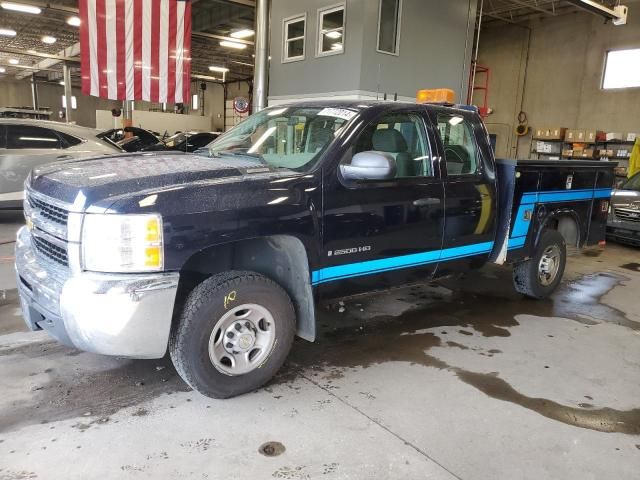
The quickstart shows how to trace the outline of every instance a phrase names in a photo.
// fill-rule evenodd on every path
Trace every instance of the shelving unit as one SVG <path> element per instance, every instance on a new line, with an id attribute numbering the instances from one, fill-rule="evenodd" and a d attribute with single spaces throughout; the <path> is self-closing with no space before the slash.
<path id="1" fill-rule="evenodd" d="M 531 144 L 531 148 L 530 153 L 532 158 L 553 160 L 568 159 L 584 159 L 619 162 L 619 166 L 627 170 L 628 164 L 635 141 L 624 141 L 618 140 L 602 141 L 598 141 L 594 143 L 587 143 L 593 150 L 607 150 L 612 149 L 617 151 L 623 147 L 628 147 L 629 155 L 620 157 L 615 155 L 609 156 L 588 157 L 572 155 L 570 157 L 562 153 L 571 147 L 576 143 L 585 143 L 587 142 L 568 142 L 563 140 L 540 138 L 533 138 Z M 555 144 L 560 147 L 555 149 L 560 151 L 556 152 L 542 152 L 537 150 L 537 142 L 543 142 L 549 144 Z M 616 176 L 622 177 L 626 177 L 626 173 L 622 172 L 616 172 Z"/>

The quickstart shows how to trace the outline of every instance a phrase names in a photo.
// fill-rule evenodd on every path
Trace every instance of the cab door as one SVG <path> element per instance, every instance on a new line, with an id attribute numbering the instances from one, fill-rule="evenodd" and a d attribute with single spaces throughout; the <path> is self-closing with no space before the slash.
<path id="1" fill-rule="evenodd" d="M 480 148 L 483 143 L 481 137 L 485 132 L 476 114 L 461 110 L 435 108 L 429 112 L 436 127 L 438 148 L 443 161 L 443 181 L 445 193 L 445 212 L 446 222 L 444 230 L 444 238 L 438 276 L 478 267 L 486 261 L 494 245 L 496 226 L 496 215 L 497 195 L 493 165 L 490 151 Z"/>
<path id="2" fill-rule="evenodd" d="M 444 227 L 444 190 L 437 160 L 434 156 L 434 132 L 424 111 L 397 107 L 391 112 L 384 113 L 368 123 L 355 137 L 340 163 L 349 164 L 353 156 L 361 152 L 374 151 L 391 155 L 395 165 L 395 176 L 381 180 L 347 180 L 341 177 L 339 166 L 336 171 L 325 173 L 324 195 L 322 268 L 312 274 L 313 283 L 321 286 L 321 293 L 326 296 L 342 296 L 430 279 L 436 270 Z"/>

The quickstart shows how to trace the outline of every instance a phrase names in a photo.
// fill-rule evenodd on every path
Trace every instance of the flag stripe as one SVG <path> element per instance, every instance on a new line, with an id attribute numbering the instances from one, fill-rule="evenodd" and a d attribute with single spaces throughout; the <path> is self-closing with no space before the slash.
<path id="1" fill-rule="evenodd" d="M 117 63 L 117 96 L 118 100 L 126 100 L 126 83 L 127 71 L 125 65 L 128 54 L 126 50 L 125 21 L 125 0 L 116 0 L 116 29 L 117 45 L 119 46 L 123 44 L 125 45 L 125 51 L 121 51 L 122 49 L 118 47 Z"/>
<path id="2" fill-rule="evenodd" d="M 96 9 L 96 0 L 88 0 L 88 10 L 89 22 L 86 28 L 89 30 L 90 60 L 91 86 L 90 91 L 92 96 L 100 96 L 99 79 L 99 70 L 97 48 L 97 32 Z"/>
<path id="3" fill-rule="evenodd" d="M 98 63 L 98 77 L 99 95 L 108 99 L 108 85 L 106 72 L 108 67 L 107 63 L 107 49 L 106 26 L 106 16 L 105 12 L 106 4 L 106 0 L 95 0 L 96 2 L 97 47 Z"/>
<path id="4" fill-rule="evenodd" d="M 89 32 L 87 27 L 89 24 L 89 18 L 87 2 L 80 2 L 79 7 L 79 12 L 81 21 L 81 25 L 85 27 L 80 29 L 80 40 L 82 47 L 80 52 L 81 54 L 81 71 L 82 93 L 85 95 L 91 95 L 91 74 Z"/>
<path id="5" fill-rule="evenodd" d="M 117 88 L 118 68 L 117 55 L 118 51 L 116 25 L 116 0 L 105 0 L 105 36 L 107 56 L 107 61 L 104 67 L 107 79 L 108 99 L 117 99 Z"/>
<path id="6" fill-rule="evenodd" d="M 124 5 L 125 17 L 124 25 L 125 31 L 125 50 L 126 54 L 125 63 L 125 98 L 128 100 L 135 100 L 135 81 L 134 58 L 134 31 L 133 26 L 134 2 L 129 1 L 125 3 L 123 0 Z"/>
<path id="7" fill-rule="evenodd" d="M 178 2 L 177 6 L 178 14 L 177 33 L 176 42 L 177 46 L 176 51 L 176 76 L 175 99 L 176 103 L 182 102 L 183 69 L 184 67 L 184 30 L 185 10 L 185 6 L 184 2 Z"/>
<path id="8" fill-rule="evenodd" d="M 142 9 L 143 5 L 143 0 L 134 0 L 134 30 L 133 28 L 134 37 L 134 98 L 140 100 L 143 98 L 142 81 L 142 33 L 143 29 L 142 25 L 143 15 Z"/>
<path id="9" fill-rule="evenodd" d="M 161 2 L 160 8 L 159 43 L 159 101 L 165 103 L 167 102 L 167 86 L 168 64 L 168 56 L 169 14 L 168 10 L 169 6 L 169 0 L 160 0 Z"/>
<path id="10" fill-rule="evenodd" d="M 143 0 L 142 42 L 142 62 L 141 66 L 142 70 L 142 99 L 150 102 L 150 90 L 151 68 L 150 62 L 151 54 L 151 4 L 153 0 Z"/>
<path id="11" fill-rule="evenodd" d="M 151 97 L 152 101 L 159 101 L 159 84 L 160 74 L 159 67 L 160 45 L 160 12 L 161 0 L 156 0 L 152 2 L 151 38 Z"/>
<path id="12" fill-rule="evenodd" d="M 188 99 L 190 90 L 191 70 L 191 2 L 185 2 L 184 25 L 184 39 L 185 55 L 183 69 L 183 75 L 184 77 L 182 89 L 181 101 L 184 102 Z"/>
<path id="13" fill-rule="evenodd" d="M 176 56 L 176 39 L 177 17 L 177 6 L 175 2 L 172 2 L 169 6 L 169 30 L 168 39 L 169 43 L 168 48 L 168 61 L 167 84 L 167 92 L 168 98 L 172 98 L 175 99 L 175 84 Z"/>
<path id="14" fill-rule="evenodd" d="M 82 85 L 83 93 L 115 100 L 142 100 L 166 103 L 178 103 L 187 102 L 189 97 L 191 70 L 191 2 L 179 0 L 79 0 Z"/>

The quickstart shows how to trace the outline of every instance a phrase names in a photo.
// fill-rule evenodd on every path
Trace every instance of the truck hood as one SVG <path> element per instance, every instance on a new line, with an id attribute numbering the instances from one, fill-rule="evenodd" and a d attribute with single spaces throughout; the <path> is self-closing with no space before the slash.
<path id="1" fill-rule="evenodd" d="M 89 206 L 98 204 L 107 209 L 112 201 L 125 195 L 132 195 L 153 189 L 177 187 L 194 182 L 224 180 L 234 176 L 240 180 L 246 174 L 268 172 L 272 169 L 253 160 L 240 157 L 211 158 L 175 152 L 138 153 L 54 163 L 35 168 L 30 177 L 30 188 L 45 195 L 73 205 L 75 210 L 81 211 Z"/>
<path id="2" fill-rule="evenodd" d="M 612 192 L 611 202 L 614 207 L 621 208 L 625 207 L 630 208 L 640 209 L 640 191 L 632 190 L 616 190 Z"/>

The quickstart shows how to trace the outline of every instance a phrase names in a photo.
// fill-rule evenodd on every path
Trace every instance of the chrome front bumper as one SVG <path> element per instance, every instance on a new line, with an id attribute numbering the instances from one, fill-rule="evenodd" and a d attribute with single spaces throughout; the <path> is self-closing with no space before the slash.
<path id="1" fill-rule="evenodd" d="M 72 273 L 67 269 L 38 257 L 31 246 L 31 236 L 27 228 L 23 226 L 18 233 L 16 245 L 16 262 L 17 282 L 25 321 L 31 330 L 44 329 L 61 342 L 79 349 L 100 354 L 136 358 L 161 358 L 166 353 L 179 277 L 179 273 L 135 274 L 106 274 L 86 272 Z"/>

